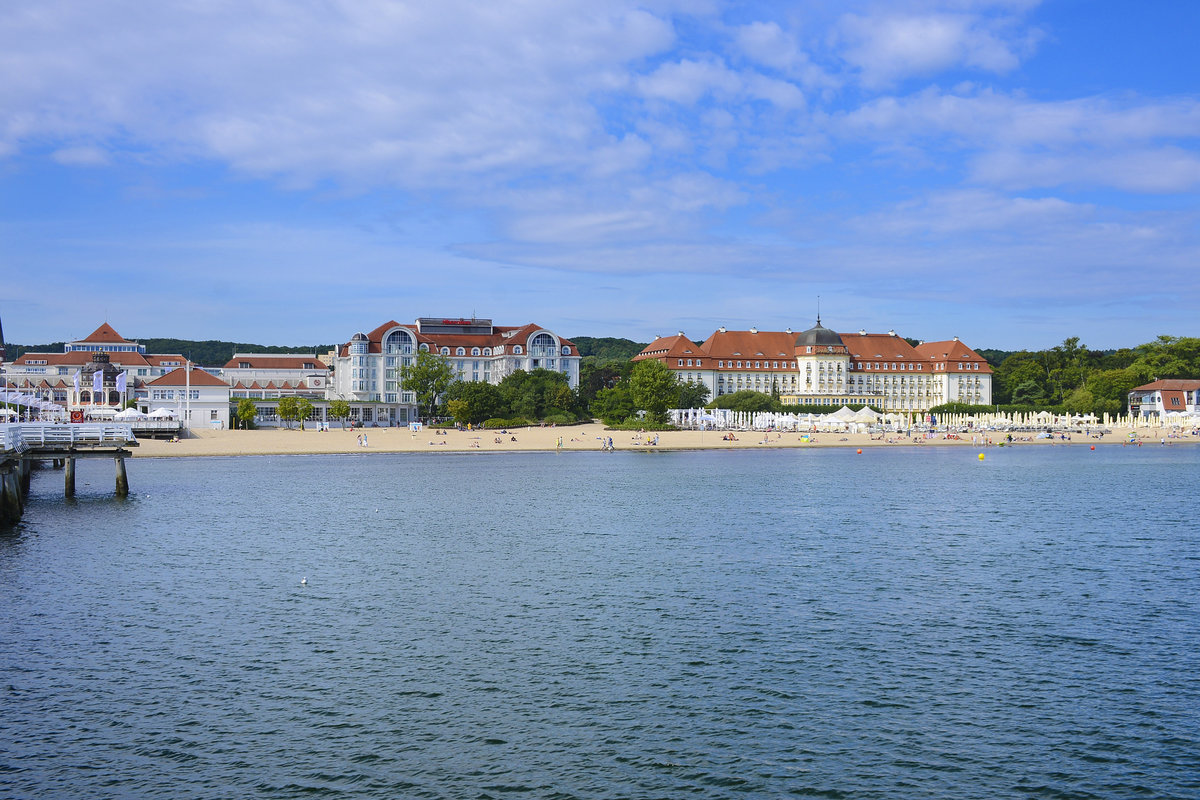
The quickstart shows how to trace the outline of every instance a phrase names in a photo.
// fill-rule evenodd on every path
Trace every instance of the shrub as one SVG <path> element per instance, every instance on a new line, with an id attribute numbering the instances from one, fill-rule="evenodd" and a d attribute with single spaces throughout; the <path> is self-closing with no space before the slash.
<path id="1" fill-rule="evenodd" d="M 606 430 L 629 431 L 636 431 L 640 430 L 653 431 L 673 431 L 679 429 L 675 426 L 667 423 L 655 422 L 648 417 L 643 419 L 633 418 L 627 420 L 616 424 L 606 424 Z"/>
<path id="2" fill-rule="evenodd" d="M 496 418 L 489 419 L 484 422 L 484 426 L 488 429 L 494 429 L 511 428 L 526 427 L 530 425 L 529 421 L 520 417 L 510 418 L 512 419 Z"/>
<path id="3" fill-rule="evenodd" d="M 578 420 L 574 415 L 567 413 L 556 413 L 548 415 L 544 418 L 543 422 L 558 425 L 568 425 L 575 424 Z"/>

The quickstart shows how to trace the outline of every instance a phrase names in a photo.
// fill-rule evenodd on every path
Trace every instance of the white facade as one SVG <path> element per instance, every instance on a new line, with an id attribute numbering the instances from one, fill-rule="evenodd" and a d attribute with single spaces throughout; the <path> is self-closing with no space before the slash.
<path id="1" fill-rule="evenodd" d="M 404 424 L 417 418 L 417 401 L 413 392 L 405 389 L 400 374 L 402 368 L 412 364 L 421 350 L 446 358 L 457 379 L 498 384 L 508 375 L 518 370 L 544 369 L 564 373 L 571 388 L 578 388 L 580 357 L 577 349 L 570 341 L 536 325 L 508 327 L 495 326 L 487 319 L 420 318 L 414 324 L 386 323 L 368 334 L 358 333 L 347 343 L 325 358 L 333 367 L 333 377 L 326 397 L 361 404 L 362 423 L 383 425 Z"/>

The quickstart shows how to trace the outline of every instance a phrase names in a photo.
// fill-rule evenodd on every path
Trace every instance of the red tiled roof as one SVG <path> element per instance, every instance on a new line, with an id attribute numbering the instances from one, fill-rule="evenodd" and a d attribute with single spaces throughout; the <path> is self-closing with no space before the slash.
<path id="1" fill-rule="evenodd" d="M 915 349 L 921 358 L 933 362 L 944 362 L 948 365 L 945 371 L 953 372 L 958 370 L 949 368 L 950 362 L 979 363 L 979 368 L 971 371 L 979 373 L 992 373 L 990 366 L 984 358 L 960 341 L 955 339 L 950 341 L 926 342 L 918 345 Z"/>
<path id="2" fill-rule="evenodd" d="M 229 387 L 225 382 L 207 372 L 196 368 L 192 368 L 190 378 L 186 375 L 188 371 L 181 367 L 151 381 L 146 385 L 153 386 L 184 386 L 189 384 L 193 386 L 212 386 Z"/>
<path id="3" fill-rule="evenodd" d="M 1148 384 L 1136 387 L 1132 391 L 1155 391 L 1168 390 L 1189 391 L 1200 390 L 1200 380 L 1178 379 L 1160 379 Z"/>
<path id="4" fill-rule="evenodd" d="M 106 321 L 87 337 L 77 341 L 94 343 L 129 344 L 135 343 L 125 339 L 118 334 Z"/>
<path id="5" fill-rule="evenodd" d="M 244 369 L 240 366 L 243 362 L 250 364 L 250 369 L 269 369 L 292 370 L 306 369 L 305 364 L 313 364 L 308 369 L 327 369 L 323 361 L 315 355 L 275 354 L 236 354 L 224 365 L 224 369 Z"/>
<path id="6" fill-rule="evenodd" d="M 718 330 L 712 334 L 699 346 L 704 354 L 711 357 L 726 359 L 731 358 L 794 359 L 796 334 L 784 332 L 766 331 L 724 331 Z"/>
<path id="7" fill-rule="evenodd" d="M 1184 411 L 1187 409 L 1185 395 L 1183 390 L 1165 390 L 1160 390 L 1162 402 L 1162 407 L 1164 411 L 1173 411 L 1171 410 Z"/>
<path id="8" fill-rule="evenodd" d="M 920 353 L 902 337 L 886 334 L 844 333 L 839 335 L 845 343 L 852 360 L 880 360 L 914 362 L 922 359 Z"/>
<path id="9" fill-rule="evenodd" d="M 394 328 L 402 328 L 408 331 L 418 345 L 427 343 L 431 352 L 436 353 L 440 347 L 458 348 L 487 347 L 506 346 L 510 344 L 526 345 L 526 340 L 536 332 L 545 329 L 538 325 L 531 323 L 519 326 L 492 326 L 493 334 L 487 335 L 452 333 L 431 334 L 418 332 L 416 324 L 402 324 L 395 321 L 390 321 L 365 334 L 368 340 L 368 353 L 376 354 L 382 352 L 382 342 L 385 335 Z M 574 343 L 562 337 L 558 337 L 560 348 L 564 346 L 571 348 L 571 355 L 578 355 L 578 350 Z M 349 355 L 349 342 L 337 347 L 337 354 L 343 357 Z"/>

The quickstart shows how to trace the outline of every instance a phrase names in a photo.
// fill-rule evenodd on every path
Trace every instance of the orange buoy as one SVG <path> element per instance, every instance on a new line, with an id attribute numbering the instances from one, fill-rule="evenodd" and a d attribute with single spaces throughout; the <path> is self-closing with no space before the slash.
<path id="1" fill-rule="evenodd" d="M 1090 449 L 1093 451 L 1096 449 L 1094 445 L 1092 445 Z"/>
<path id="2" fill-rule="evenodd" d="M 857 454 L 863 454 L 861 453 L 863 452 L 861 448 L 858 449 L 857 450 Z"/>

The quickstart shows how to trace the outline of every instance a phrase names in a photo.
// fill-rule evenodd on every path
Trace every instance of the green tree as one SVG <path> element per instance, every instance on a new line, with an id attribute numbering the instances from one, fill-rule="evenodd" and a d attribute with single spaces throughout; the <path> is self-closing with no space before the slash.
<path id="1" fill-rule="evenodd" d="M 703 407 L 708 401 L 710 394 L 708 387 L 704 383 L 697 381 L 679 383 L 678 397 L 673 407 L 686 409 Z"/>
<path id="2" fill-rule="evenodd" d="M 291 429 L 293 421 L 300 419 L 299 412 L 298 398 L 294 396 L 287 396 L 279 399 L 277 406 L 277 413 L 280 419 L 284 421 L 288 429 Z"/>
<path id="3" fill-rule="evenodd" d="M 574 404 L 574 396 L 570 389 L 567 376 L 559 372 L 539 368 L 526 372 L 518 369 L 505 377 L 498 386 L 508 416 L 518 416 L 533 420 L 543 418 L 550 413 L 569 411 Z M 559 405 L 560 401 L 567 404 L 565 408 Z"/>
<path id="4" fill-rule="evenodd" d="M 1094 412 L 1095 399 L 1092 392 L 1085 387 L 1080 387 L 1073 390 L 1064 400 L 1063 407 L 1066 412 L 1072 414 L 1088 414 Z"/>
<path id="5" fill-rule="evenodd" d="M 348 401 L 339 399 L 330 402 L 328 408 L 329 415 L 335 419 L 341 421 L 343 427 L 346 419 L 350 416 L 350 405 Z"/>
<path id="6" fill-rule="evenodd" d="M 300 422 L 302 431 L 304 428 L 304 422 L 312 414 L 314 406 L 311 401 L 306 398 L 300 397 L 296 399 L 296 406 L 295 411 L 296 417 Z"/>
<path id="7" fill-rule="evenodd" d="M 427 411 L 427 418 L 434 417 L 440 396 L 446 391 L 453 381 L 453 371 L 448 360 L 442 356 L 423 351 L 419 351 L 412 363 L 399 368 L 399 377 L 404 391 L 412 391 L 416 397 L 419 406 L 423 406 Z"/>
<path id="8" fill-rule="evenodd" d="M 592 400 L 590 407 L 591 413 L 607 424 L 618 424 L 628 419 L 634 413 L 634 403 L 628 392 L 622 387 L 618 386 L 613 388 L 601 389 Z"/>
<path id="9" fill-rule="evenodd" d="M 479 381 L 456 381 L 450 385 L 445 395 L 448 409 L 458 424 L 478 424 L 488 419 L 502 416 L 504 412 L 503 398 L 498 387 L 490 383 Z"/>
<path id="10" fill-rule="evenodd" d="M 257 408 L 253 401 L 247 398 L 241 398 L 237 404 L 236 413 L 237 418 L 242 424 L 243 429 L 247 429 L 253 422 L 257 414 Z"/>
<path id="11" fill-rule="evenodd" d="M 750 390 L 743 390 L 727 394 L 721 395 L 708 405 L 709 408 L 718 408 L 751 413 L 763 411 L 781 411 L 781 406 L 768 395 L 763 393 Z"/>
<path id="12" fill-rule="evenodd" d="M 648 359 L 636 363 L 632 370 L 628 383 L 628 391 L 636 408 L 644 411 L 651 420 L 662 423 L 666 418 L 666 411 L 678 397 L 678 382 L 672 372 L 659 361 Z"/>

